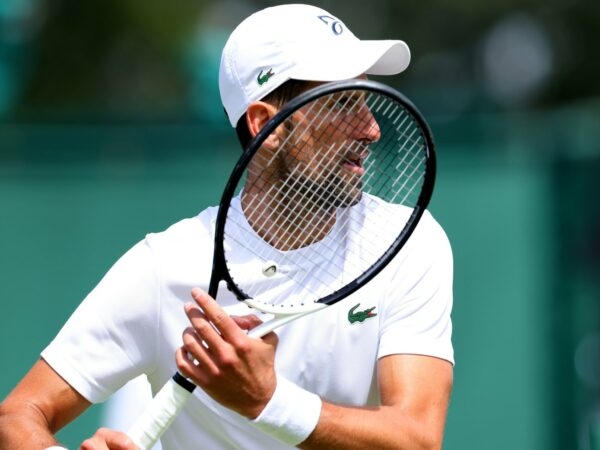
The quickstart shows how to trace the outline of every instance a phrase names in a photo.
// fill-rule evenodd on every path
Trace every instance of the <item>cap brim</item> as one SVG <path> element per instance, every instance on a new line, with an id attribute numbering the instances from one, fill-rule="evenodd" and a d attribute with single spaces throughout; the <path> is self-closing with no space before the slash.
<path id="1" fill-rule="evenodd" d="M 298 64 L 290 75 L 294 79 L 319 81 L 334 81 L 354 78 L 363 74 L 382 75 L 392 75 L 400 73 L 406 69 L 410 62 L 410 50 L 405 42 L 397 40 L 358 40 L 352 45 L 345 45 L 332 51 L 332 49 L 320 49 L 309 54 L 304 64 Z"/>

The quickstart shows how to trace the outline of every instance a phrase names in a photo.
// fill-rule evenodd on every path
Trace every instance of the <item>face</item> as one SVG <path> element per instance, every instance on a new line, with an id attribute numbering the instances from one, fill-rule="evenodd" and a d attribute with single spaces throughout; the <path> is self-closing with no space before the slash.
<path id="1" fill-rule="evenodd" d="M 331 95 L 296 112 L 284 126 L 281 135 L 281 149 L 283 153 L 280 173 L 283 185 L 301 198 L 309 198 L 312 203 L 325 208 L 350 206 L 360 201 L 362 193 L 362 179 L 365 172 L 364 161 L 369 153 L 369 144 L 378 141 L 380 137 L 380 128 L 368 107 L 364 92 L 339 92 Z"/>

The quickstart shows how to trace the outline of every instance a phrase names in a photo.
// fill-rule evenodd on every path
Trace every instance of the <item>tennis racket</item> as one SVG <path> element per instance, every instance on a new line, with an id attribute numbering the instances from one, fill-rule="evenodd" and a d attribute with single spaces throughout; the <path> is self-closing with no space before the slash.
<path id="1" fill-rule="evenodd" d="M 219 285 L 224 282 L 229 290 L 241 301 L 273 317 L 248 332 L 252 337 L 260 337 L 284 324 L 337 303 L 373 279 L 394 257 L 409 239 L 431 198 L 435 176 L 435 155 L 432 134 L 423 116 L 405 96 L 383 84 L 365 79 L 323 84 L 300 95 L 289 102 L 258 132 L 235 166 L 225 187 L 216 217 L 213 264 L 208 293 L 216 299 Z M 142 449 L 150 449 L 172 422 L 195 388 L 194 384 L 177 372 L 159 392 L 127 435 Z"/>

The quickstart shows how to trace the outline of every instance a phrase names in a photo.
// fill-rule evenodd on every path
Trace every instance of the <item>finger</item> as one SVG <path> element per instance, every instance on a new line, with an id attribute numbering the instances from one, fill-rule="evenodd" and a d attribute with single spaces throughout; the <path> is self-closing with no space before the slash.
<path id="1" fill-rule="evenodd" d="M 125 433 L 100 427 L 92 437 L 84 441 L 81 445 L 80 450 L 138 450 L 138 448 Z"/>
<path id="2" fill-rule="evenodd" d="M 209 348 L 209 351 L 213 353 L 218 351 L 224 342 L 223 336 L 220 333 L 210 321 L 210 320 L 197 305 L 188 302 L 184 307 L 185 312 L 195 332 L 204 343 L 205 346 Z"/>
<path id="3" fill-rule="evenodd" d="M 213 360 L 213 357 L 210 350 L 202 339 L 193 328 L 186 328 L 182 335 L 183 347 L 190 357 L 188 357 L 189 360 L 197 365 L 201 365 L 205 371 L 215 372 L 217 368 Z"/>
<path id="4" fill-rule="evenodd" d="M 263 320 L 257 316 L 253 314 L 249 314 L 242 316 L 230 316 L 239 327 L 244 330 L 248 331 L 263 323 Z M 278 338 L 277 334 L 273 330 L 265 335 L 259 338 L 272 345 L 276 346 L 278 342 Z"/>
<path id="5" fill-rule="evenodd" d="M 197 287 L 192 290 L 192 296 L 202 311 L 215 328 L 223 337 L 227 341 L 238 338 L 241 334 L 245 334 L 235 322 L 219 305 L 216 301 L 205 292 Z"/>
<path id="6" fill-rule="evenodd" d="M 272 346 L 276 349 L 278 344 L 278 335 L 274 332 L 272 331 L 261 337 L 264 342 Z"/>
<path id="7" fill-rule="evenodd" d="M 191 380 L 198 386 L 204 386 L 208 379 L 207 375 L 204 371 L 204 367 L 201 366 L 200 363 L 190 358 L 187 349 L 182 346 L 175 351 L 175 360 L 179 373 Z"/>
<path id="8" fill-rule="evenodd" d="M 227 341 L 223 337 L 208 320 L 208 317 L 203 314 L 196 305 L 186 305 L 186 311 L 193 327 L 183 333 L 184 345 L 188 350 L 190 354 L 194 356 L 203 367 L 204 371 L 210 375 L 217 376 L 223 363 L 229 364 L 237 359 L 236 353 L 239 349 L 243 349 L 249 338 L 243 330 L 238 327 L 234 320 L 228 317 L 237 329 L 240 335 Z"/>
<path id="9" fill-rule="evenodd" d="M 250 314 L 242 316 L 230 316 L 242 330 L 248 331 L 263 323 L 263 321 L 257 316 L 253 314 Z M 276 348 L 278 344 L 278 335 L 272 331 L 261 337 L 260 339 Z"/>
<path id="10" fill-rule="evenodd" d="M 100 442 L 97 437 L 92 437 L 87 439 L 82 442 L 79 448 L 79 450 L 107 450 L 108 448 L 106 444 L 107 443 Z"/>
<path id="11" fill-rule="evenodd" d="M 236 345 L 240 337 L 246 337 L 245 333 L 235 325 L 241 335 L 235 338 L 231 338 L 229 343 L 224 338 L 210 321 L 208 317 L 197 306 L 192 303 L 188 303 L 184 307 L 194 331 L 198 338 L 198 342 L 203 348 L 196 346 L 191 342 L 192 348 L 191 353 L 194 353 L 210 355 L 211 358 L 220 358 L 228 354 L 231 350 L 231 345 Z M 228 318 L 235 324 L 233 319 Z"/>

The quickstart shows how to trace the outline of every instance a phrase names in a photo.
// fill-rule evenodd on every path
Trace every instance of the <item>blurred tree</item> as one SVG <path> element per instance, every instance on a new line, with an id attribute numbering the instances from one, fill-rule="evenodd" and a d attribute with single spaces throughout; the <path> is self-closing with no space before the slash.
<path id="1" fill-rule="evenodd" d="M 20 99 L 21 92 L 28 79 L 31 56 L 27 51 L 41 24 L 37 6 L 37 0 L 4 0 L 0 5 L 0 116 L 4 116 L 10 113 Z"/>
<path id="2" fill-rule="evenodd" d="M 599 95 L 600 82 L 597 76 L 599 62 L 590 56 L 597 37 L 596 25 L 600 19 L 600 3 L 580 0 L 556 0 L 549 2 L 534 0 L 432 0 L 426 3 L 390 0 L 321 0 L 313 3 L 335 12 L 361 37 L 374 38 L 396 36 L 408 41 L 413 53 L 412 67 L 401 79 L 402 89 L 415 96 L 423 107 L 442 114 L 458 114 L 475 110 L 531 108 L 561 104 Z M 222 3 L 208 0 L 178 0 L 170 2 L 145 2 L 138 0 L 52 0 L 36 0 L 46 19 L 31 46 L 32 78 L 24 85 L 25 93 L 18 109 L 21 115 L 49 113 L 81 116 L 82 110 L 94 117 L 103 114 L 147 118 L 152 115 L 197 114 L 198 99 L 189 99 L 207 90 L 198 85 L 204 81 L 213 83 L 215 79 L 199 73 L 215 68 L 217 62 L 193 57 L 193 47 L 216 60 L 222 38 L 246 12 L 279 3 L 270 1 L 226 2 L 230 21 L 222 20 L 227 14 L 222 7 L 219 23 L 210 23 L 210 11 Z M 202 69 L 193 69 L 189 63 L 203 65 Z M 208 39 L 212 31 L 222 37 Z M 215 86 L 208 89 L 213 95 Z"/>
<path id="3" fill-rule="evenodd" d="M 203 1 L 179 0 L 172 2 L 144 2 L 133 0 L 89 0 L 85 2 L 63 0 L 46 3 L 46 21 L 32 50 L 37 54 L 33 77 L 27 89 L 21 106 L 23 111 L 50 112 L 54 115 L 88 113 L 95 117 L 102 113 L 125 115 L 138 114 L 145 116 L 152 112 L 176 110 L 186 91 L 178 60 L 180 49 L 193 30 L 201 11 Z"/>

